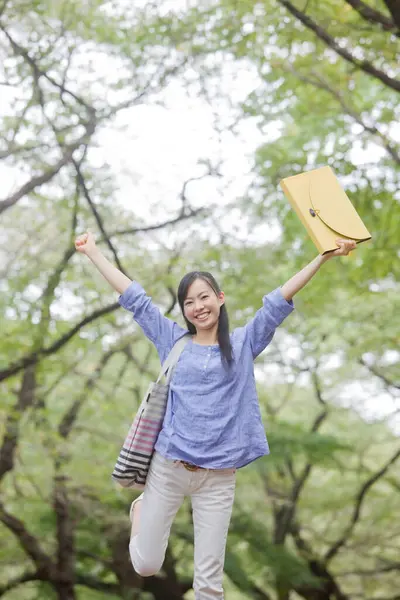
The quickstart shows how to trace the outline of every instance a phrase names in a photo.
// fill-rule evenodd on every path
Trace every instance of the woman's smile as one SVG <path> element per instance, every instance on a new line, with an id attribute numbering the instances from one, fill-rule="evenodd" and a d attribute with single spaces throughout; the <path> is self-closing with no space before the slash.
<path id="1" fill-rule="evenodd" d="M 196 319 L 197 320 L 204 321 L 209 317 L 210 313 L 211 312 L 207 311 L 195 317 Z"/>

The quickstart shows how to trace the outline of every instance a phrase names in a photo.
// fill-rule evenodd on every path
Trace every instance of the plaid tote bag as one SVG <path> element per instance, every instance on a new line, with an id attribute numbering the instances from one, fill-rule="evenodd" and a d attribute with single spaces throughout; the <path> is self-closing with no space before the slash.
<path id="1" fill-rule="evenodd" d="M 112 474 L 112 479 L 125 488 L 143 489 L 154 451 L 154 447 L 163 423 L 168 397 L 169 386 L 173 371 L 186 344 L 190 338 L 190 334 L 186 334 L 175 343 L 163 365 L 156 381 L 151 383 L 130 428 L 119 455 Z M 165 376 L 165 383 L 160 382 Z"/>

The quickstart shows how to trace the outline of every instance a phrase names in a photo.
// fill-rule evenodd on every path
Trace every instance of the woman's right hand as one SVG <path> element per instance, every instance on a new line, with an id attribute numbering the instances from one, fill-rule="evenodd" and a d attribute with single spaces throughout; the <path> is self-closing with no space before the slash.
<path id="1" fill-rule="evenodd" d="M 75 239 L 75 249 L 79 252 L 87 255 L 90 260 L 112 287 L 120 294 L 121 294 L 131 285 L 132 281 L 109 261 L 96 246 L 94 235 L 89 231 L 79 236 Z"/>
<path id="2" fill-rule="evenodd" d="M 94 236 L 91 232 L 87 232 L 82 235 L 78 236 L 75 241 L 75 249 L 80 252 L 89 256 L 93 252 L 95 251 L 96 247 Z"/>

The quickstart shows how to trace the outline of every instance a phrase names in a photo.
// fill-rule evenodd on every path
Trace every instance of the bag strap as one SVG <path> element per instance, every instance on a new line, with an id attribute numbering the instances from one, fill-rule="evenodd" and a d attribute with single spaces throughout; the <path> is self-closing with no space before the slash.
<path id="1" fill-rule="evenodd" d="M 163 376 L 166 376 L 166 383 L 169 384 L 174 369 L 185 346 L 189 340 L 192 336 L 188 333 L 182 337 L 175 343 L 165 361 L 162 366 L 161 370 L 157 379 L 156 383 L 160 383 L 159 382 Z"/>

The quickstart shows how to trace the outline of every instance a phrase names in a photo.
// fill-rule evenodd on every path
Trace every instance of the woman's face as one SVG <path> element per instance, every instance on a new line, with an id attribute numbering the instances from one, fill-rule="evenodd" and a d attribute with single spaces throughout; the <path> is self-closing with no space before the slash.
<path id="1" fill-rule="evenodd" d="M 193 324 L 196 330 L 208 330 L 214 328 L 218 323 L 220 311 L 220 307 L 224 304 L 224 294 L 222 291 L 217 295 L 211 286 L 205 280 L 198 278 L 189 287 L 186 298 L 184 302 L 184 314 L 188 321 Z"/>

